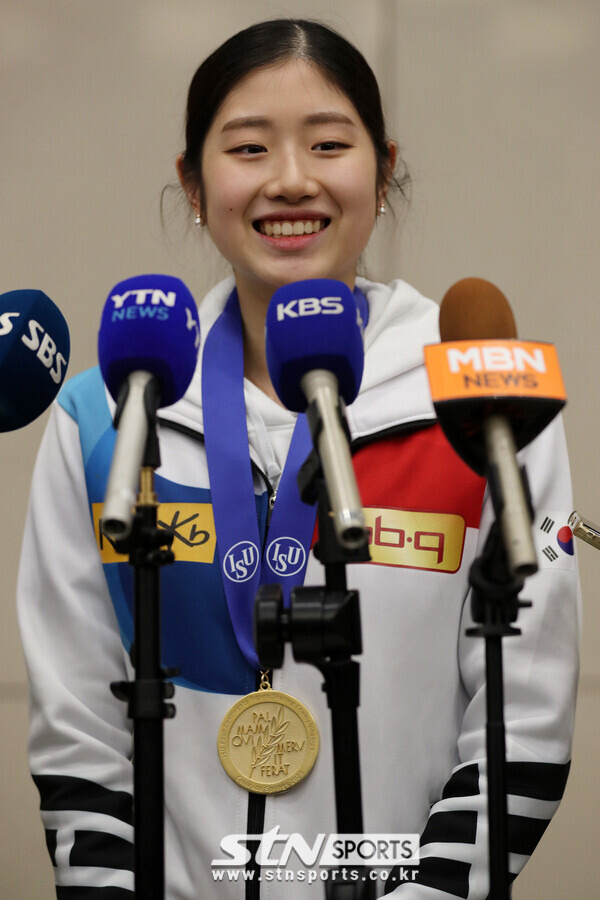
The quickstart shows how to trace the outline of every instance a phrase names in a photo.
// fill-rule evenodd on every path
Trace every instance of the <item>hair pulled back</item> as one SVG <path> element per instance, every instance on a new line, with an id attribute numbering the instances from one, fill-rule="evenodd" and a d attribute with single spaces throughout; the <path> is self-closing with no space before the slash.
<path id="1" fill-rule="evenodd" d="M 182 157 L 183 173 L 188 184 L 203 194 L 201 165 L 204 142 L 217 112 L 231 90 L 247 75 L 257 69 L 282 63 L 291 58 L 300 59 L 319 67 L 327 79 L 351 100 L 372 139 L 376 155 L 378 188 L 392 181 L 403 191 L 410 178 L 405 170 L 400 179 L 393 176 L 379 89 L 374 73 L 360 52 L 336 31 L 316 21 L 280 18 L 256 24 L 235 34 L 208 56 L 196 71 L 189 88 L 186 117 L 186 147 Z"/>

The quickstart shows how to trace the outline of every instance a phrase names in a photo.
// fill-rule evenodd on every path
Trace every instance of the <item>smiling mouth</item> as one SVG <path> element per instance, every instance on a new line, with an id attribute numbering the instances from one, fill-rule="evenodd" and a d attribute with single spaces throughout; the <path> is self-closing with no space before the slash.
<path id="1" fill-rule="evenodd" d="M 308 235 L 319 232 L 327 227 L 330 223 L 331 219 L 325 218 L 326 219 L 304 220 L 277 220 L 275 221 L 263 220 L 253 223 L 254 229 L 263 235 L 276 238 L 280 237 L 284 237 Z"/>

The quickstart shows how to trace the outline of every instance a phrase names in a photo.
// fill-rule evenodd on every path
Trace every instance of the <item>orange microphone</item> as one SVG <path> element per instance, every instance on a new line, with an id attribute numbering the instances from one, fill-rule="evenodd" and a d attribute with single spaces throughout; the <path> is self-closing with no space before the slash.
<path id="1" fill-rule="evenodd" d="M 440 344 L 425 346 L 425 360 L 434 407 L 442 428 L 452 446 L 465 462 L 479 474 L 487 474 L 497 516 L 500 520 L 510 569 L 517 578 L 532 575 L 538 568 L 531 532 L 531 519 L 528 497 L 516 454 L 545 428 L 565 404 L 566 395 L 555 348 L 552 344 L 518 340 L 512 309 L 502 292 L 490 282 L 477 278 L 466 278 L 453 285 L 443 298 L 440 311 Z"/>

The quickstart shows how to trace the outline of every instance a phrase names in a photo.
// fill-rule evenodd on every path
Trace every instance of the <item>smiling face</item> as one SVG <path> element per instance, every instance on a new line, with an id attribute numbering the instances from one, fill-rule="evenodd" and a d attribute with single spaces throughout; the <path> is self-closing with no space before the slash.
<path id="1" fill-rule="evenodd" d="M 352 102 L 331 84 L 317 67 L 297 58 L 280 65 L 261 68 L 246 76 L 226 97 L 209 129 L 202 152 L 203 213 L 216 247 L 232 265 L 240 299 L 258 298 L 267 303 L 277 287 L 298 280 L 323 277 L 338 279 L 353 288 L 357 262 L 368 241 L 375 219 L 378 199 L 376 155 L 372 140 Z"/>

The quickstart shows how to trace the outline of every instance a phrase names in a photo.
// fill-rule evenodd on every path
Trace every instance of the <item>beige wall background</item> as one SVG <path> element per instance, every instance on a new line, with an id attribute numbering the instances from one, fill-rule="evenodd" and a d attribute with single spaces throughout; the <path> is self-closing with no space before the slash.
<path id="1" fill-rule="evenodd" d="M 391 134 L 399 141 L 414 176 L 413 206 L 394 223 L 389 215 L 366 259 L 369 270 L 383 280 L 400 275 L 438 301 L 455 280 L 472 274 L 490 279 L 504 291 L 513 305 L 521 336 L 553 341 L 558 347 L 570 400 L 566 415 L 577 509 L 600 522 L 600 467 L 596 449 L 599 407 L 596 385 L 600 323 L 598 288 L 600 281 L 600 119 L 598 112 L 600 64 L 600 4 L 595 0 L 313 0 L 102 0 L 0 0 L 1 141 L 0 291 L 40 287 L 59 305 L 68 321 L 72 337 L 71 375 L 95 363 L 95 343 L 100 314 L 109 290 L 119 279 L 150 270 L 180 275 L 199 298 L 223 271 L 213 252 L 186 231 L 185 216 L 169 203 L 166 232 L 160 224 L 160 190 L 174 179 L 174 160 L 182 145 L 184 103 L 189 81 L 201 59 L 233 31 L 258 20 L 283 15 L 318 17 L 340 29 L 364 51 L 381 81 Z M 52 875 L 26 763 L 27 688 L 14 607 L 16 569 L 32 467 L 46 416 L 24 430 L 0 436 L 1 524 L 3 602 L 0 606 L 0 797 L 0 895 L 7 900 L 52 900 Z M 585 611 L 582 675 L 572 773 L 564 803 L 514 891 L 515 898 L 597 898 L 596 856 L 600 848 L 598 757 L 600 753 L 599 553 L 579 544 Z"/>

